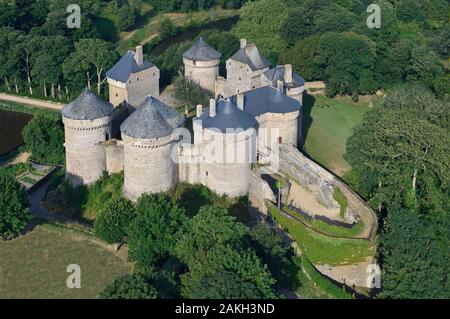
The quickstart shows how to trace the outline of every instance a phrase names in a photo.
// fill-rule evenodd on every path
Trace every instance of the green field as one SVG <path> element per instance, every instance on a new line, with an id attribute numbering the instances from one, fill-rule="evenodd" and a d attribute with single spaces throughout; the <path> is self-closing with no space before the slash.
<path id="1" fill-rule="evenodd" d="M 361 122 L 363 114 L 369 109 L 367 104 L 362 102 L 358 103 L 354 103 L 348 98 L 335 98 L 331 99 L 321 95 L 305 95 L 304 102 L 302 127 L 303 133 L 303 137 L 306 138 L 303 150 L 310 157 L 339 176 L 343 176 L 350 168 L 349 164 L 343 158 L 346 148 L 346 142 L 349 136 L 351 136 L 353 127 Z"/>
<path id="2" fill-rule="evenodd" d="M 59 227 L 47 224 L 42 224 L 26 234 L 11 241 L 0 241 L 0 299 L 9 298 L 95 298 L 104 286 L 120 274 L 131 271 L 131 266 L 125 260 L 117 256 L 111 251 L 89 238 Z M 66 269 L 69 264 L 78 264 L 81 269 L 81 289 L 69 289 L 66 285 L 67 274 Z"/>

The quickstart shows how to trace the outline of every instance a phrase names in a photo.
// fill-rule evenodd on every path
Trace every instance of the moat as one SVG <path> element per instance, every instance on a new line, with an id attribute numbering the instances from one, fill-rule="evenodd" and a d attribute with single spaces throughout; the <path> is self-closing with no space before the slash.
<path id="1" fill-rule="evenodd" d="M 2 110 L 0 108 L 0 156 L 4 155 L 10 152 L 23 144 L 22 131 L 23 127 L 32 119 L 32 115 L 24 113 L 15 112 Z"/>

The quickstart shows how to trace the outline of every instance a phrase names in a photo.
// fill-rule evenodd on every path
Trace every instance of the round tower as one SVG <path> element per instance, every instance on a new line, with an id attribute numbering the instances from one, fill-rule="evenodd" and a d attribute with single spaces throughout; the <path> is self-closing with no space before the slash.
<path id="1" fill-rule="evenodd" d="M 124 195 L 135 202 L 143 193 L 155 193 L 167 191 L 175 185 L 178 175 L 178 168 L 172 157 L 172 149 L 175 145 L 172 135 L 173 130 L 184 122 L 184 118 L 176 111 L 155 98 L 149 97 L 144 102 L 121 126 L 121 132 L 124 145 Z"/>
<path id="2" fill-rule="evenodd" d="M 219 68 L 221 56 L 221 53 L 210 47 L 202 37 L 199 37 L 192 47 L 187 50 L 183 55 L 183 61 L 185 68 L 185 77 L 199 84 L 199 86 L 213 95 L 215 91 L 215 82 L 219 74 Z"/>
<path id="3" fill-rule="evenodd" d="M 106 158 L 105 149 L 102 143 L 109 138 L 111 117 L 114 108 L 111 104 L 103 100 L 85 88 L 79 97 L 62 109 L 62 115 L 65 131 L 66 169 L 66 178 L 74 187 L 83 184 L 91 184 L 98 180 L 106 169 Z"/>
<path id="4" fill-rule="evenodd" d="M 248 194 L 248 190 L 252 163 L 255 162 L 256 154 L 256 129 L 258 124 L 254 117 L 242 111 L 230 100 L 230 99 L 219 101 L 217 107 L 217 114 L 203 120 L 203 130 L 202 143 L 203 157 L 201 175 L 201 182 L 220 195 L 225 194 L 231 197 L 243 196 Z"/>

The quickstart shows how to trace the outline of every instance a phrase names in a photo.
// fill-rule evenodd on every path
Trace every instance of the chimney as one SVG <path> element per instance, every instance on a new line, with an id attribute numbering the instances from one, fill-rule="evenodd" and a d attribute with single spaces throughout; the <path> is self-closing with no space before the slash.
<path id="1" fill-rule="evenodd" d="M 203 111 L 202 110 L 202 105 L 200 104 L 196 106 L 196 116 L 197 118 L 201 116 Z"/>
<path id="2" fill-rule="evenodd" d="M 277 87 L 278 91 L 283 92 L 283 89 L 284 85 L 283 81 L 279 80 L 277 82 Z"/>
<path id="3" fill-rule="evenodd" d="M 244 94 L 241 93 L 237 95 L 237 107 L 241 110 L 243 111 L 244 109 L 244 98 L 245 100 Z"/>
<path id="4" fill-rule="evenodd" d="M 210 99 L 210 117 L 214 117 L 216 114 L 216 100 L 214 99 Z"/>
<path id="5" fill-rule="evenodd" d="M 136 49 L 135 56 L 135 60 L 137 64 L 139 66 L 143 64 L 143 47 L 141 46 L 137 46 Z"/>
<path id="6" fill-rule="evenodd" d="M 293 83 L 293 76 L 292 65 L 290 64 L 286 64 L 285 67 L 285 82 L 288 83 Z"/>
<path id="7" fill-rule="evenodd" d="M 245 39 L 240 39 L 240 48 L 245 48 L 247 45 L 247 40 Z"/>

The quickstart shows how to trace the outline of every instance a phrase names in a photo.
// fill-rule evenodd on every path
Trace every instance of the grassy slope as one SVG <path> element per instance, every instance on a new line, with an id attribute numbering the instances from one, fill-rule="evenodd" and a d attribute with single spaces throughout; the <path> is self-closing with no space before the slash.
<path id="1" fill-rule="evenodd" d="M 228 9 L 214 8 L 208 11 L 201 11 L 190 13 L 162 13 L 149 18 L 147 22 L 141 28 L 127 32 L 120 33 L 118 42 L 116 44 L 118 51 L 122 53 L 129 49 L 133 48 L 137 45 L 143 45 L 150 41 L 154 38 L 159 35 L 160 26 L 162 21 L 166 18 L 170 19 L 176 26 L 183 26 L 191 20 L 194 20 L 201 23 L 206 21 L 210 21 L 234 16 L 240 11 L 233 9 Z"/>
<path id="2" fill-rule="evenodd" d="M 269 209 L 271 214 L 275 219 L 279 225 L 283 227 L 293 238 L 301 250 L 313 264 L 327 264 L 333 266 L 351 264 L 364 261 L 372 254 L 372 248 L 366 240 L 350 239 L 332 238 L 324 236 L 306 227 L 300 223 L 281 214 L 275 207 L 271 206 Z"/>
<path id="3" fill-rule="evenodd" d="M 368 110 L 367 104 L 361 103 L 356 104 L 347 98 L 338 98 L 330 99 L 320 95 L 312 96 L 305 95 L 303 115 L 303 136 L 306 136 L 304 150 L 310 157 L 330 170 L 339 176 L 343 176 L 350 168 L 349 164 L 344 160 L 343 155 L 346 149 L 346 142 L 348 138 L 352 133 L 353 127 L 361 122 L 363 114 Z"/>
<path id="4" fill-rule="evenodd" d="M 95 298 L 104 286 L 120 274 L 131 271 L 131 266 L 112 252 L 89 240 L 80 236 L 75 236 L 68 231 L 56 232 L 49 226 L 45 224 L 39 226 L 32 231 L 12 241 L 0 241 L 0 299 L 5 298 Z M 66 284 L 67 274 L 66 267 L 70 264 L 78 264 L 81 268 L 81 289 L 67 289 Z"/>

